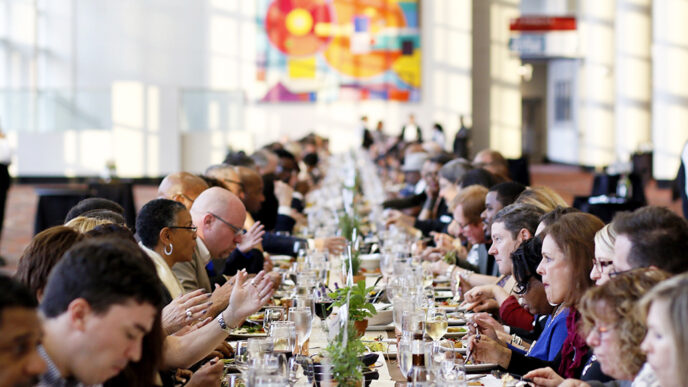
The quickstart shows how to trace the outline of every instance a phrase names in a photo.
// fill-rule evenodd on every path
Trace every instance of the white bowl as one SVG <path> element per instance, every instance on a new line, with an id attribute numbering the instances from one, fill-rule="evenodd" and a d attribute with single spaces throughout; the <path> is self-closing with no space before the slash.
<path id="1" fill-rule="evenodd" d="M 393 311 L 391 307 L 385 310 L 379 310 L 375 316 L 369 318 L 368 326 L 374 326 L 387 325 L 393 321 Z M 378 307 L 379 304 L 376 304 L 376 310 Z M 389 305 L 388 303 L 384 305 Z"/>
<path id="2" fill-rule="evenodd" d="M 359 257 L 361 264 L 360 266 L 367 271 L 374 271 L 380 267 L 380 254 L 361 254 Z"/>

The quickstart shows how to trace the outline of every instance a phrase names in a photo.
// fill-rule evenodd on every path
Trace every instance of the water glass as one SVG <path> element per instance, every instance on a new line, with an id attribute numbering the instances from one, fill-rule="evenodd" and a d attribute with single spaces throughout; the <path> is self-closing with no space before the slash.
<path id="1" fill-rule="evenodd" d="M 278 353 L 283 353 L 288 356 L 293 354 L 296 340 L 296 329 L 293 321 L 276 321 L 271 324 L 270 336 L 273 341 L 273 352 Z"/>
<path id="2" fill-rule="evenodd" d="M 299 353 L 303 351 L 303 346 L 310 336 L 312 328 L 312 323 L 313 315 L 311 307 L 293 307 L 289 309 L 289 322 L 293 320 L 297 335 L 297 341 L 299 349 Z"/>
<path id="3" fill-rule="evenodd" d="M 263 327 L 265 332 L 269 333 L 272 322 L 281 321 L 284 319 L 284 308 L 266 308 L 264 314 Z"/>

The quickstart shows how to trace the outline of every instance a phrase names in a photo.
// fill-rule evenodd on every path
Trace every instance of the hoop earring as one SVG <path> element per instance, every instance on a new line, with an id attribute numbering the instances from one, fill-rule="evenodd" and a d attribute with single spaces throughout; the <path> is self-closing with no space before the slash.
<path id="1" fill-rule="evenodd" d="M 168 252 L 167 245 L 164 249 L 164 251 L 165 255 L 169 256 L 171 255 L 173 251 L 173 246 L 171 242 L 169 245 L 169 250 Z"/>

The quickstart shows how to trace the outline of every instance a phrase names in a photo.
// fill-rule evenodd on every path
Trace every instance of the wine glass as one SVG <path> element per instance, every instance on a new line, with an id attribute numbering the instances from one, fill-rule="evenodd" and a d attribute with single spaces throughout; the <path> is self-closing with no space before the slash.
<path id="1" fill-rule="evenodd" d="M 315 315 L 319 318 L 321 322 L 322 330 L 325 331 L 325 321 L 329 316 L 332 312 L 332 308 L 333 300 L 326 294 L 317 291 L 317 295 L 315 298 Z"/>
<path id="2" fill-rule="evenodd" d="M 433 347 L 436 347 L 438 344 L 440 339 L 446 334 L 448 327 L 448 323 L 446 313 L 445 311 L 438 309 L 429 309 L 426 315 L 425 328 L 425 332 L 433 341 Z"/>
<path id="3" fill-rule="evenodd" d="M 289 309 L 289 322 L 293 320 L 297 335 L 298 353 L 303 353 L 303 346 L 309 338 L 312 330 L 312 318 L 313 320 L 312 309 L 309 307 L 293 307 Z"/>
<path id="4" fill-rule="evenodd" d="M 270 335 L 273 340 L 273 353 L 282 353 L 288 358 L 290 358 L 294 351 L 296 336 L 296 331 L 294 321 L 276 321 L 271 324 Z"/>

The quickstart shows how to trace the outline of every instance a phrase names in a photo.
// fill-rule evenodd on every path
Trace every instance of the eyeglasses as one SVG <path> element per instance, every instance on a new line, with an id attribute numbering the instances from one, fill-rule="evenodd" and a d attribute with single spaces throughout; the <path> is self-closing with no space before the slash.
<path id="1" fill-rule="evenodd" d="M 233 225 L 219 216 L 211 212 L 206 212 L 211 215 L 232 229 L 232 231 L 239 235 L 242 235 L 246 233 L 246 230 L 242 228 Z"/>
<path id="2" fill-rule="evenodd" d="M 602 273 L 606 268 L 610 268 L 614 271 L 613 265 L 613 261 L 603 261 L 596 259 L 594 259 L 594 265 L 598 271 L 598 272 Z"/>
<path id="3" fill-rule="evenodd" d="M 602 337 L 611 330 L 613 326 L 598 326 L 597 324 L 592 328 L 591 332 L 596 332 L 596 334 L 600 339 L 604 338 Z"/>
<path id="4" fill-rule="evenodd" d="M 195 232 L 197 231 L 197 227 L 195 226 L 168 226 L 168 228 L 173 229 L 180 229 L 191 230 L 189 231 Z"/>

